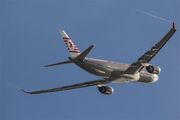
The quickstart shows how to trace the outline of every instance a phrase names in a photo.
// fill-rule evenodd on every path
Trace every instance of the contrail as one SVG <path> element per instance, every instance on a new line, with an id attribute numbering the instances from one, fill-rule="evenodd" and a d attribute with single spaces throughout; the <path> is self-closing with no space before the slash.
<path id="1" fill-rule="evenodd" d="M 145 14 L 153 17 L 156 18 L 169 22 L 173 22 L 169 20 L 167 20 L 165 19 L 151 14 L 137 9 L 135 9 L 136 11 L 141 12 Z"/>
<path id="2" fill-rule="evenodd" d="M 172 21 L 159 17 L 146 12 L 136 9 L 132 8 L 127 6 L 127 8 L 129 8 L 137 11 L 145 14 L 158 19 L 163 20 L 167 22 L 172 22 Z"/>
<path id="3" fill-rule="evenodd" d="M 19 87 L 10 83 L 5 81 L 6 83 L 16 88 L 21 89 Z"/>

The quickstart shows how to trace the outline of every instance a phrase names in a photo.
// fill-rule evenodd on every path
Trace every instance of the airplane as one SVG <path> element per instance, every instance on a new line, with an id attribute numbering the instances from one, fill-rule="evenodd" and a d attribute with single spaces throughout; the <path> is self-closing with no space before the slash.
<path id="1" fill-rule="evenodd" d="M 43 66 L 46 67 L 61 65 L 67 64 L 74 63 L 81 68 L 90 73 L 96 76 L 101 77 L 103 78 L 101 79 L 76 84 L 50 89 L 42 90 L 30 92 L 24 91 L 26 90 L 20 89 L 24 92 L 28 94 L 35 94 L 53 92 L 79 88 L 92 86 L 96 86 L 101 93 L 107 95 L 111 95 L 114 91 L 114 89 L 110 86 L 103 85 L 103 84 L 110 83 L 127 83 L 131 82 L 148 84 L 156 82 L 159 78 L 158 75 L 161 71 L 160 67 L 155 65 L 149 64 L 150 61 L 159 51 L 162 48 L 175 32 L 176 30 L 174 22 L 173 23 L 172 27 L 169 31 L 163 38 L 150 49 L 139 58 L 133 63 L 130 65 L 122 63 L 114 62 L 103 60 L 95 59 L 86 57 L 89 53 L 94 47 L 94 45 L 92 45 L 84 51 L 81 53 L 74 43 L 72 41 L 68 35 L 63 30 L 59 30 L 62 37 L 69 51 L 71 56 L 70 56 L 68 61 L 66 61 L 54 64 Z"/>

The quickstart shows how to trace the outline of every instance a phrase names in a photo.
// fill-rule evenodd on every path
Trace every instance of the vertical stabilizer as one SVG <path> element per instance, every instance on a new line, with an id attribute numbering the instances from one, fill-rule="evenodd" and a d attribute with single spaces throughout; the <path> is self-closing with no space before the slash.
<path id="1" fill-rule="evenodd" d="M 60 30 L 59 29 L 61 36 L 62 36 L 65 43 L 71 55 L 71 57 L 75 57 L 81 54 L 81 52 L 79 50 L 69 37 L 65 32 L 66 31 Z"/>

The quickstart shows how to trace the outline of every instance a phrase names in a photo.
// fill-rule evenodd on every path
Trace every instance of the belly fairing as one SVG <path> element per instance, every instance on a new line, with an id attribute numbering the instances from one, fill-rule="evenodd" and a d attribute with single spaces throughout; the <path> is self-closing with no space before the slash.
<path id="1" fill-rule="evenodd" d="M 152 74 L 145 72 L 144 73 L 142 72 L 141 71 L 140 78 L 138 81 L 135 82 L 147 84 L 156 82 L 159 78 L 158 75 L 154 74 Z"/>
<path id="2" fill-rule="evenodd" d="M 140 74 L 138 73 L 134 75 L 126 74 L 120 73 L 122 74 L 117 75 L 119 74 L 114 74 L 114 70 L 112 73 L 113 76 L 118 76 L 115 78 L 118 78 L 114 81 L 112 82 L 117 83 L 123 83 L 134 82 L 138 80 L 139 80 L 140 76 Z"/>

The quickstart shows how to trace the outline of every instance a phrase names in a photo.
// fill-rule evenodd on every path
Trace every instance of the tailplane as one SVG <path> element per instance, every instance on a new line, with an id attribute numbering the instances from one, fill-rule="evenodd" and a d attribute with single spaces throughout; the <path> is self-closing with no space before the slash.
<path id="1" fill-rule="evenodd" d="M 81 52 L 79 50 L 69 37 L 65 32 L 66 31 L 60 30 L 59 29 L 61 36 L 62 36 L 65 43 L 70 53 L 71 57 L 75 57 L 81 54 Z"/>
<path id="2" fill-rule="evenodd" d="M 73 62 L 69 60 L 70 61 L 66 61 L 62 62 L 49 65 L 43 66 L 46 67 L 55 66 L 60 65 L 73 63 Z"/>
<path id="3" fill-rule="evenodd" d="M 85 58 L 94 47 L 94 45 L 92 45 L 84 51 L 78 56 L 74 59 L 77 59 L 81 61 L 84 61 Z"/>

